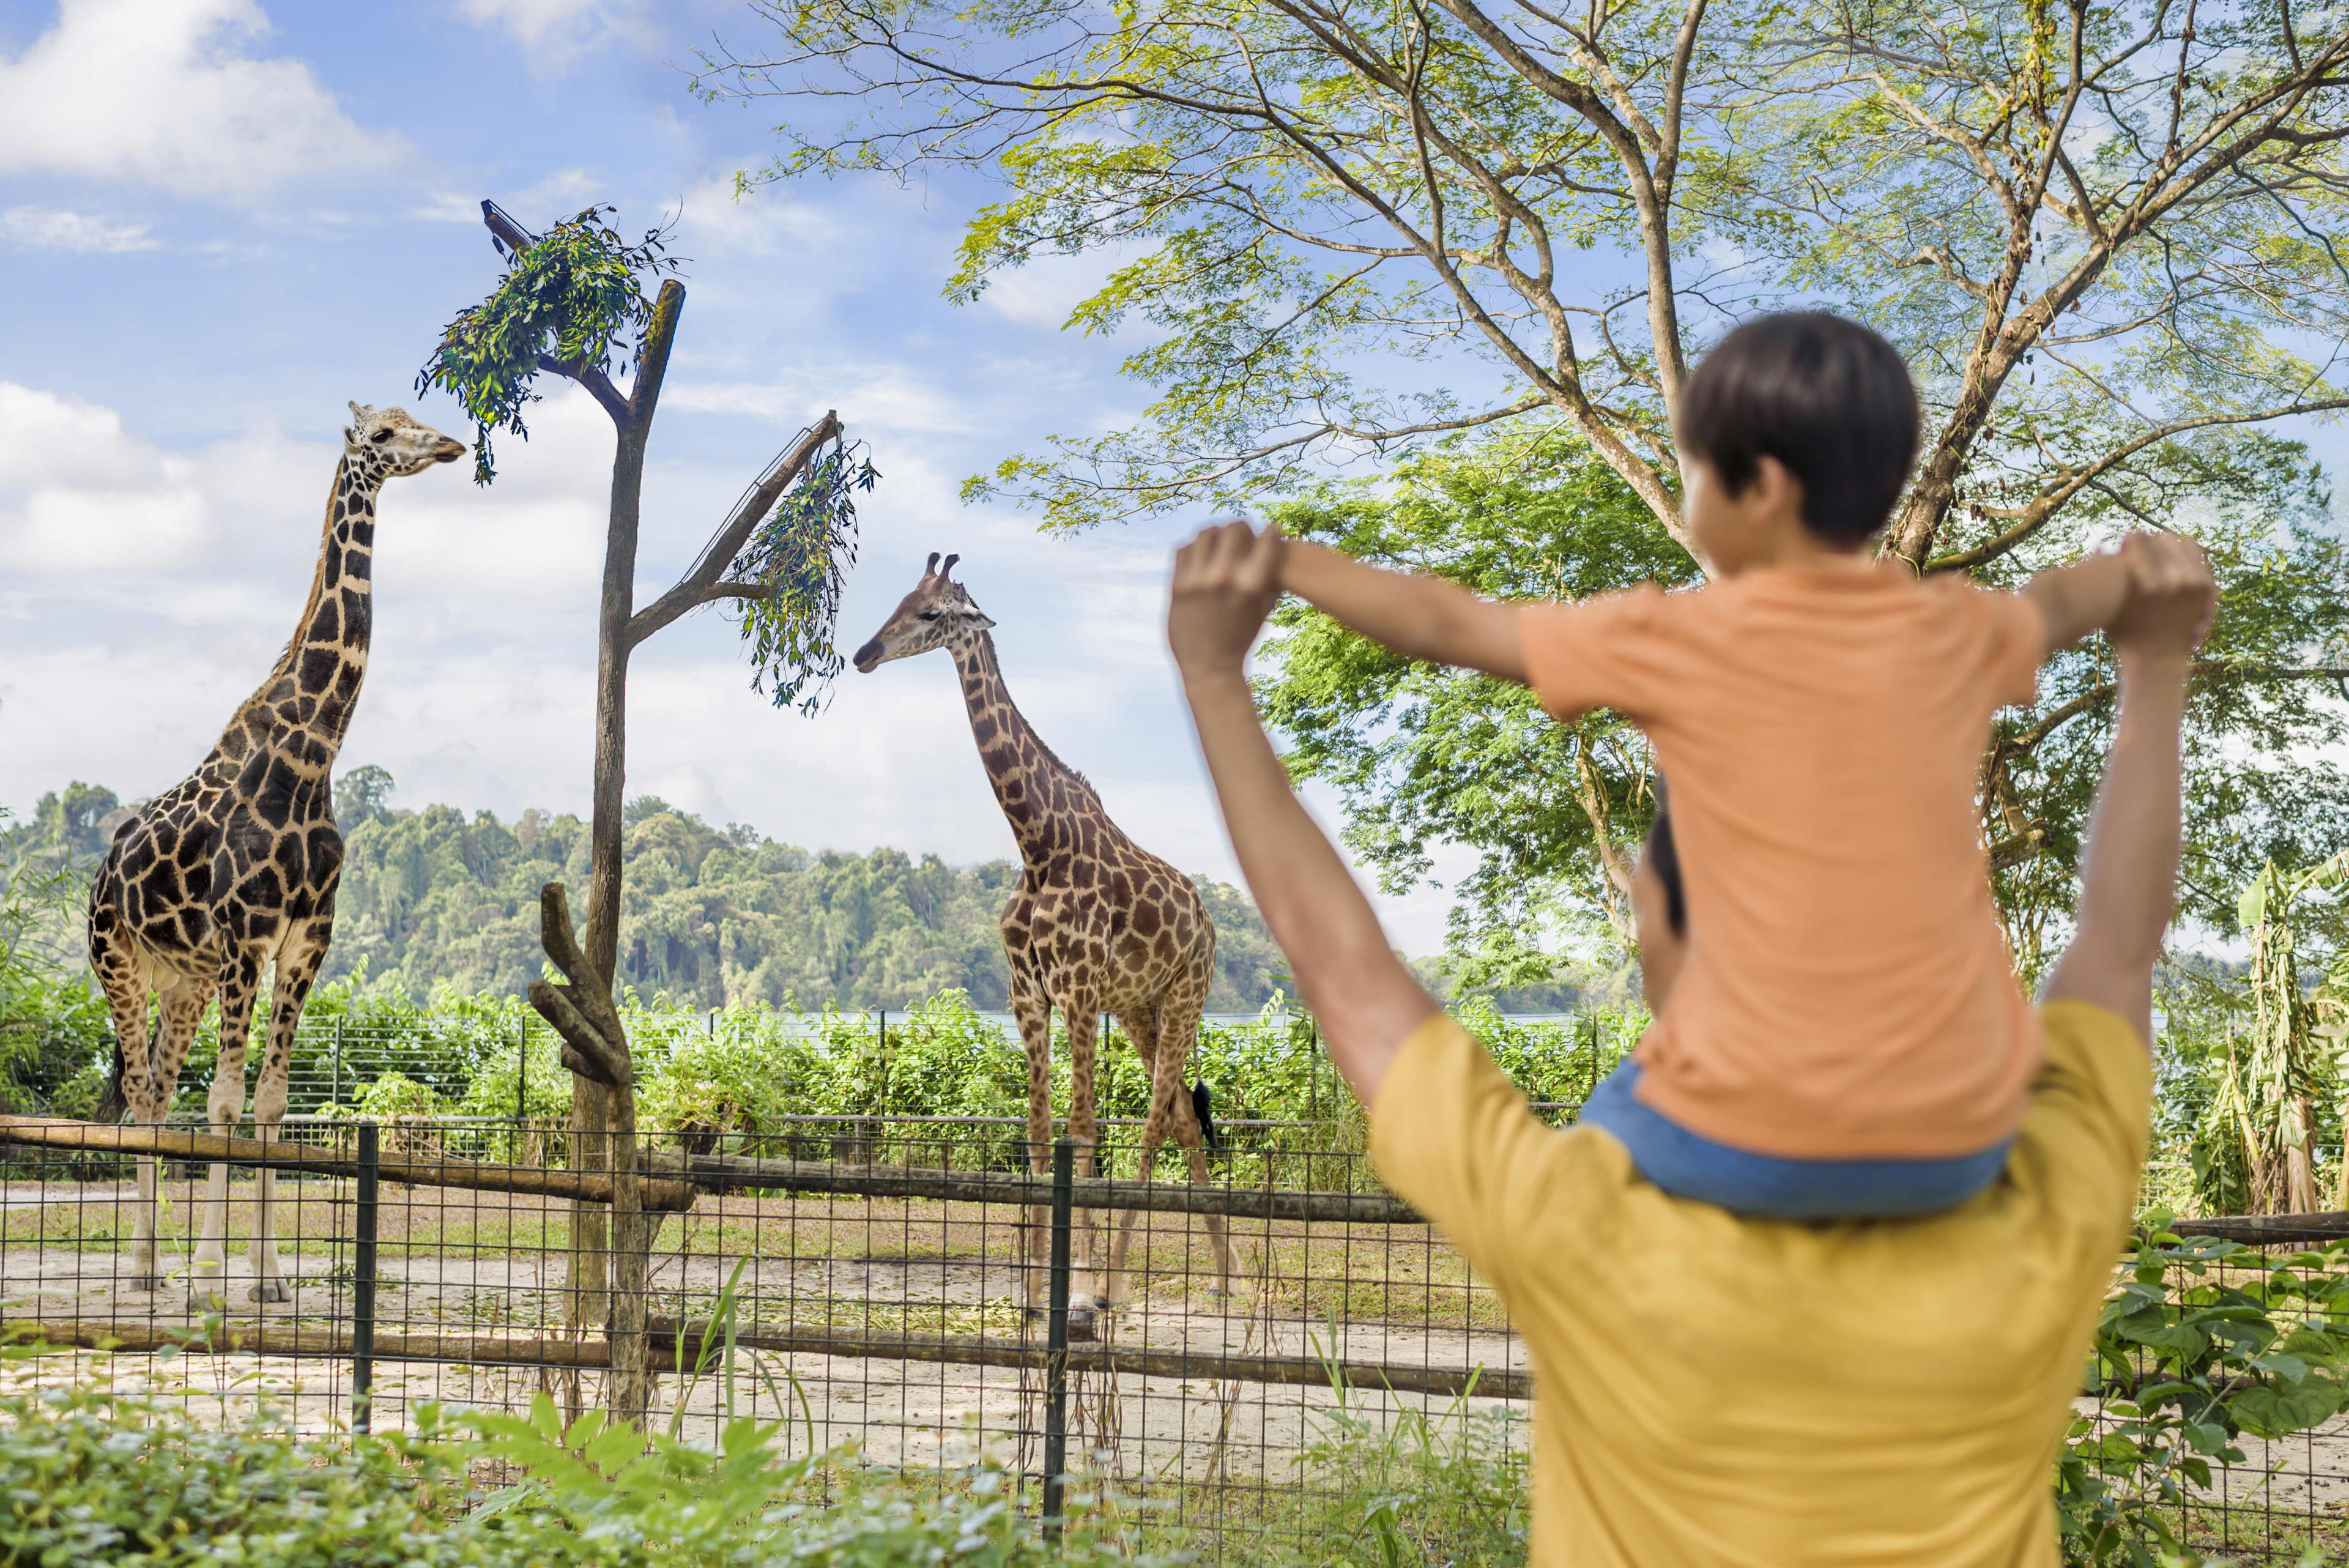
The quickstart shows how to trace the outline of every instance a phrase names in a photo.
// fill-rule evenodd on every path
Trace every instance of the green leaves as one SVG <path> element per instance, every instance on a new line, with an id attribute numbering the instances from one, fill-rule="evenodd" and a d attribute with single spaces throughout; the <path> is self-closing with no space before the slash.
<path id="1" fill-rule="evenodd" d="M 633 360 L 652 312 L 644 284 L 678 265 L 666 254 L 662 231 L 654 229 L 636 245 L 625 243 L 604 219 L 617 209 L 597 205 L 560 223 L 510 261 L 507 273 L 483 304 L 462 310 L 446 328 L 440 344 L 417 374 L 416 391 L 443 389 L 457 397 L 476 425 L 476 484 L 487 485 L 495 478 L 492 431 L 501 430 L 527 438 L 522 410 L 538 396 L 531 388 L 547 359 L 576 371 L 624 375 Z"/>
<path id="2" fill-rule="evenodd" d="M 1630 945 L 1628 908 L 1609 867 L 1645 830 L 1653 808 L 1646 743 L 1628 722 L 1602 712 L 1560 726 L 1519 686 L 1400 660 L 1310 608 L 1290 602 L 1278 610 L 1257 691 L 1269 721 L 1289 737 L 1291 771 L 1333 784 L 1347 811 L 1346 842 L 1397 889 L 1431 872 L 1433 845 L 1449 842 L 1477 852 L 1451 930 L 1451 959 L 1466 984 L 1500 986 L 1549 978 L 1560 933 L 1620 950 Z M 1523 428 L 1480 441 L 1454 440 L 1398 464 L 1391 479 L 1327 483 L 1269 512 L 1292 535 L 1318 539 L 1375 563 L 1439 575 L 1495 598 L 1573 598 L 1646 581 L 1682 586 L 1697 580 L 1695 566 L 1623 483 L 1571 434 L 1527 421 Z"/>
<path id="3" fill-rule="evenodd" d="M 751 645 L 754 690 L 766 691 L 777 708 L 797 704 L 803 713 L 813 714 L 845 662 L 834 644 L 845 571 L 855 561 L 855 495 L 872 489 L 879 475 L 867 456 L 835 441 L 781 498 L 773 513 L 749 539 L 727 575 L 733 580 L 760 587 L 763 594 L 738 601 L 741 637 Z"/>
<path id="4" fill-rule="evenodd" d="M 2128 1280 L 2109 1297 L 2098 1319 L 2087 1389 L 2105 1397 L 2097 1416 L 2076 1416 L 2056 1471 L 2058 1514 L 2066 1563 L 2156 1565 L 2186 1550 L 2175 1529 L 2189 1489 L 2205 1492 L 2214 1484 L 2214 1466 L 2251 1463 L 2242 1438 L 2273 1440 L 2313 1429 L 2349 1406 L 2349 1242 L 2290 1255 L 2278 1264 L 2240 1243 L 2202 1239 L 2184 1241 L 2164 1230 L 2169 1216 L 2156 1212 L 2138 1241 Z"/>

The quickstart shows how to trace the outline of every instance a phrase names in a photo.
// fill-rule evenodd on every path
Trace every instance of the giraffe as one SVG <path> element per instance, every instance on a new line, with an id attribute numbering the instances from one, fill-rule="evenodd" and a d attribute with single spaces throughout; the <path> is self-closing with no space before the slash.
<path id="1" fill-rule="evenodd" d="M 987 617 L 949 573 L 960 556 L 932 554 L 920 581 L 853 659 L 859 671 L 943 647 L 954 659 L 983 767 L 1019 845 L 1024 870 L 999 922 L 1010 969 L 1010 1004 L 1028 1059 L 1028 1139 L 1034 1169 L 1045 1171 L 1050 1130 L 1050 1012 L 1059 1006 L 1067 1028 L 1072 1075 L 1068 1122 L 1081 1175 L 1094 1175 L 1097 1161 L 1096 1027 L 1102 1012 L 1117 1015 L 1151 1078 L 1151 1099 L 1141 1146 L 1140 1178 L 1149 1180 L 1157 1151 L 1170 1132 L 1185 1150 L 1193 1182 L 1208 1179 L 1199 1116 L 1183 1081 L 1213 975 L 1216 932 L 1192 881 L 1173 866 L 1141 848 L 1111 821 L 1095 789 L 1043 742 L 1008 696 Z M 1099 1290 L 1087 1302 L 1071 1293 L 1070 1334 L 1090 1334 L 1095 1315 L 1116 1306 L 1135 1212 L 1127 1210 L 1122 1220 Z M 1224 1218 L 1208 1216 L 1218 1294 L 1227 1293 L 1234 1261 Z M 1036 1307 L 1036 1261 L 1046 1244 L 1041 1210 L 1032 1210 L 1030 1227 L 1030 1266 L 1022 1274 L 1027 1305 Z M 1098 1255 L 1089 1218 L 1080 1231 L 1081 1269 L 1092 1273 Z"/>
<path id="2" fill-rule="evenodd" d="M 398 410 L 354 404 L 326 514 L 319 562 L 295 634 L 270 675 L 235 713 L 218 742 L 191 776 L 139 808 L 117 831 L 91 889 L 89 960 L 108 1001 L 117 1043 L 100 1121 L 162 1122 L 202 1017 L 216 992 L 221 1002 L 219 1061 L 206 1103 L 212 1131 L 231 1134 L 243 1115 L 248 1033 L 263 967 L 275 961 L 267 1043 L 252 1106 L 258 1137 L 272 1141 L 287 1103 L 289 1054 L 301 1008 L 328 947 L 343 846 L 332 818 L 329 770 L 349 723 L 365 671 L 371 628 L 371 556 L 378 493 L 384 482 L 455 460 L 467 449 Z M 191 1303 L 198 1311 L 222 1303 L 228 1168 L 215 1164 L 208 1174 Z M 139 1159 L 131 1289 L 161 1290 L 156 1253 L 156 1159 Z M 253 1301 L 287 1301 L 271 1227 L 272 1172 L 256 1173 Z M 150 988 L 159 1001 L 153 1035 L 147 1027 Z"/>

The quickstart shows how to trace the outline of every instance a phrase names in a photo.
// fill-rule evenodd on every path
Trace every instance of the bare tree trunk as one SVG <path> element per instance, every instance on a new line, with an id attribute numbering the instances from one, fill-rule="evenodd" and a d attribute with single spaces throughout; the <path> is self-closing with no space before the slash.
<path id="1" fill-rule="evenodd" d="M 673 279 L 661 285 L 647 330 L 639 367 L 616 446 L 598 627 L 595 763 L 587 916 L 574 986 L 597 986 L 606 1005 L 603 1044 L 617 1057 L 616 1069 L 598 1076 L 574 1073 L 574 1128 L 580 1158 L 614 1174 L 610 1225 L 598 1205 L 573 1205 L 569 1302 L 578 1327 L 607 1326 L 613 1346 L 608 1403 L 613 1418 L 639 1424 L 650 1407 L 651 1376 L 645 1367 L 647 1256 L 654 1227 L 644 1220 L 628 1042 L 609 1002 L 616 985 L 620 919 L 626 766 L 626 702 L 645 452 L 686 290 Z"/>

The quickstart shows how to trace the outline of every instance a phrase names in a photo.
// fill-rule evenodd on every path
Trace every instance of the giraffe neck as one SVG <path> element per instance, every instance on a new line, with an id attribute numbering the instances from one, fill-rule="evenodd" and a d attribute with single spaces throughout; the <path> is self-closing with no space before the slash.
<path id="1" fill-rule="evenodd" d="M 981 629 L 957 638 L 948 644 L 958 671 L 975 741 L 991 787 L 1020 847 L 1023 861 L 1031 866 L 1046 865 L 1056 848 L 1066 849 L 1071 836 L 1054 826 L 1086 810 L 1099 815 L 1101 803 L 1089 783 L 1056 758 L 1008 695 L 990 635 Z"/>
<path id="2" fill-rule="evenodd" d="M 347 456 L 338 464 L 322 532 L 321 549 L 311 588 L 293 637 L 267 680 L 248 699 L 224 733 L 215 754 L 242 757 L 263 746 L 297 753 L 305 771 L 316 770 L 322 778 L 347 732 L 366 670 L 371 636 L 371 560 L 377 501 L 383 476 L 374 465 Z"/>

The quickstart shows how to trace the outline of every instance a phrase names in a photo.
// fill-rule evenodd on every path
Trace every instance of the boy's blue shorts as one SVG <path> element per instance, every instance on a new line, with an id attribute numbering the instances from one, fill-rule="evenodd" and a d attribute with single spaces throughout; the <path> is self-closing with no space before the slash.
<path id="1" fill-rule="evenodd" d="M 2013 1138 L 1975 1155 L 1932 1159 L 1814 1160 L 1768 1157 L 1724 1146 L 1690 1132 L 1638 1101 L 1634 1094 L 1640 1070 L 1628 1058 L 1596 1089 L 1581 1110 L 1581 1122 L 1603 1128 L 1623 1144 L 1642 1176 L 1664 1191 L 1763 1218 L 1800 1220 L 1914 1216 L 1954 1208 L 1987 1187 L 2002 1170 Z"/>

